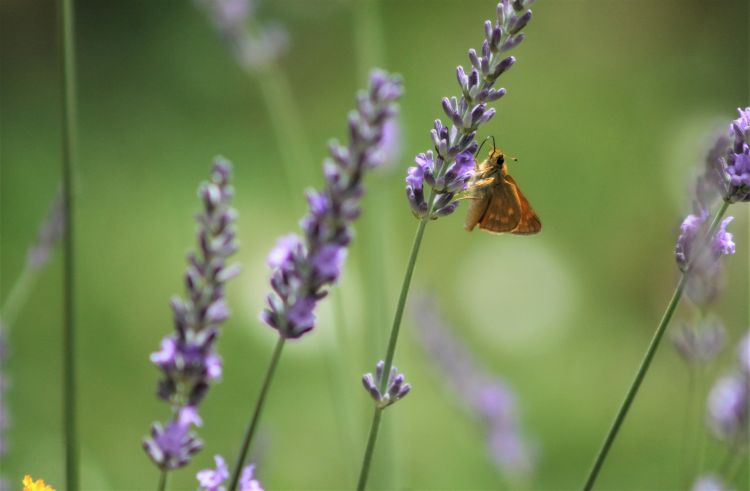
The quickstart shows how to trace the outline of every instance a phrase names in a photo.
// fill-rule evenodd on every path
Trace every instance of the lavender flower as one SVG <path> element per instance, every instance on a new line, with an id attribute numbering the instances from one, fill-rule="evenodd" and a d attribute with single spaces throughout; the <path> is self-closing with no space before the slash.
<path id="1" fill-rule="evenodd" d="M 487 430 L 487 441 L 488 449 L 493 461 L 503 473 L 510 475 L 526 475 L 532 470 L 533 462 L 531 452 L 521 433 L 514 394 L 509 386 L 496 377 L 489 375 L 482 369 L 476 366 L 469 351 L 453 336 L 438 314 L 434 302 L 425 296 L 417 301 L 415 318 L 420 338 L 426 350 L 441 372 L 444 379 L 458 396 L 458 400 L 464 405 L 471 414 L 483 423 Z"/>
<path id="2" fill-rule="evenodd" d="M 675 248 L 675 257 L 681 271 L 688 275 L 686 287 L 686 293 L 693 302 L 700 306 L 706 305 L 713 301 L 721 290 L 723 269 L 720 259 L 722 255 L 734 254 L 735 248 L 731 233 L 727 232 L 726 228 L 734 217 L 726 217 L 715 234 L 709 241 L 707 237 L 709 225 L 708 212 L 703 209 L 687 216 L 681 226 L 681 232 Z"/>
<path id="3" fill-rule="evenodd" d="M 681 233 L 678 238 L 675 250 L 675 254 L 676 260 L 681 270 L 685 271 L 692 257 L 692 250 L 702 233 L 705 229 L 708 218 L 708 213 L 705 209 L 701 209 L 694 214 L 690 214 L 685 218 L 680 227 Z"/>
<path id="4" fill-rule="evenodd" d="M 362 379 L 363 385 L 370 395 L 376 404 L 377 408 L 384 409 L 406 396 L 411 391 L 411 385 L 405 382 L 405 376 L 397 371 L 397 367 L 391 367 L 387 382 L 383 394 L 378 387 L 382 387 L 383 379 L 383 375 L 385 362 L 382 360 L 376 364 L 376 371 L 374 377 L 372 373 L 366 373 Z"/>
<path id="5" fill-rule="evenodd" d="M 716 436 L 727 441 L 733 441 L 740 439 L 747 444 L 747 438 L 750 396 L 750 378 L 746 369 L 748 344 L 745 336 L 740 343 L 738 366 L 733 372 L 722 377 L 715 383 L 709 395 L 707 404 L 708 412 L 708 423 Z"/>
<path id="6" fill-rule="evenodd" d="M 345 147 L 334 141 L 329 145 L 330 158 L 324 164 L 325 188 L 320 191 L 308 191 L 309 212 L 301 221 L 304 237 L 289 235 L 280 239 L 267 260 L 272 272 L 270 284 L 273 290 L 267 297 L 268 306 L 261 314 L 261 319 L 285 338 L 299 338 L 315 326 L 314 310 L 318 301 L 326 296 L 328 287 L 337 281 L 352 237 L 352 224 L 360 214 L 359 204 L 364 193 L 362 178 L 365 172 L 381 164 L 384 126 L 396 113 L 395 101 L 400 97 L 402 90 L 400 80 L 381 71 L 373 71 L 369 91 L 360 93 L 357 99 L 357 109 L 349 115 L 349 144 Z"/>
<path id="7" fill-rule="evenodd" d="M 215 455 L 216 469 L 210 469 L 199 471 L 196 476 L 199 482 L 199 489 L 202 491 L 225 491 L 223 484 L 229 477 L 229 473 L 228 468 L 224 460 L 220 455 Z M 260 482 L 253 478 L 254 469 L 254 465 L 249 465 L 244 467 L 238 484 L 240 491 L 263 491 Z"/>
<path id="8" fill-rule="evenodd" d="M 724 327 L 718 319 L 712 319 L 707 321 L 702 322 L 700 326 L 696 327 L 688 325 L 683 326 L 672 339 L 674 346 L 686 362 L 691 365 L 704 364 L 713 360 L 723 347 L 725 342 L 726 334 Z"/>
<path id="9" fill-rule="evenodd" d="M 747 381 L 738 375 L 730 375 L 718 380 L 711 391 L 708 402 L 709 423 L 717 436 L 728 440 L 742 434 L 747 424 L 747 418 L 748 394 Z"/>
<path id="10" fill-rule="evenodd" d="M 733 121 L 729 130 L 732 141 L 725 158 L 724 164 L 727 180 L 725 191 L 725 199 L 731 203 L 739 201 L 750 201 L 750 107 L 744 109 L 738 108 L 739 118 Z"/>
<path id="11" fill-rule="evenodd" d="M 191 455 L 199 450 L 202 444 L 187 432 L 191 423 L 198 424 L 197 407 L 207 392 L 210 383 L 221 377 L 221 361 L 214 348 L 220 325 L 230 316 L 225 300 L 225 283 L 240 272 L 238 265 L 227 265 L 227 260 L 237 249 L 234 227 L 237 213 L 229 206 L 233 192 L 229 182 L 232 164 L 218 157 L 214 162 L 210 181 L 202 184 L 198 193 L 203 203 L 204 210 L 196 216 L 198 252 L 189 254 L 185 280 L 187 295 L 185 300 L 176 297 L 171 300 L 175 332 L 162 340 L 160 351 L 153 353 L 149 359 L 162 371 L 163 376 L 158 386 L 158 396 L 176 408 L 175 417 L 164 430 L 156 423 L 152 430 L 152 438 L 144 442 L 144 447 L 154 462 L 162 469 L 172 469 L 187 464 Z"/>
<path id="12" fill-rule="evenodd" d="M 210 469 L 202 470 L 197 473 L 196 477 L 199 482 L 199 489 L 207 491 L 217 491 L 223 489 L 222 483 L 229 478 L 229 471 L 224 459 L 219 454 L 214 457 L 217 469 Z"/>
<path id="13" fill-rule="evenodd" d="M 251 72 L 262 69 L 282 56 L 288 46 L 288 38 L 286 30 L 277 25 L 259 26 L 254 16 L 257 6 L 256 0 L 195 0 L 209 17 L 224 41 L 230 48 L 240 66 Z"/>
<path id="14" fill-rule="evenodd" d="M 461 97 L 443 98 L 442 107 L 449 120 L 449 125 L 445 125 L 441 120 L 436 120 L 431 134 L 435 152 L 429 151 L 416 156 L 416 166 L 408 169 L 406 192 L 411 209 L 415 216 L 423 219 L 429 212 L 431 220 L 451 214 L 458 206 L 456 194 L 466 189 L 474 171 L 474 154 L 478 148 L 475 139 L 478 128 L 494 116 L 496 110 L 488 104 L 501 98 L 506 92 L 505 88 L 494 89 L 496 80 L 516 62 L 513 56 L 505 57 L 505 53 L 522 42 L 525 36 L 521 31 L 530 21 L 532 13 L 527 9 L 532 0 L 502 0 L 497 5 L 497 16 L 494 24 L 488 19 L 485 23 L 485 38 L 479 54 L 472 48 L 468 53 L 472 68 L 468 75 L 462 66 L 457 66 L 457 77 L 461 92 Z M 435 195 L 432 204 L 425 197 L 425 181 Z"/>
<path id="15" fill-rule="evenodd" d="M 185 406 L 179 410 L 175 418 L 167 424 L 166 428 L 159 423 L 154 423 L 151 432 L 151 437 L 144 440 L 143 447 L 154 463 L 162 470 L 172 470 L 187 465 L 191 457 L 201 449 L 203 444 L 190 430 L 193 425 L 200 426 L 202 422 L 195 408 L 190 406 Z"/>
<path id="16" fill-rule="evenodd" d="M 712 245 L 712 249 L 715 255 L 715 256 L 724 255 L 730 255 L 735 253 L 735 245 L 733 241 L 733 235 L 726 230 L 727 226 L 734 218 L 730 216 L 723 220 L 713 239 Z"/>

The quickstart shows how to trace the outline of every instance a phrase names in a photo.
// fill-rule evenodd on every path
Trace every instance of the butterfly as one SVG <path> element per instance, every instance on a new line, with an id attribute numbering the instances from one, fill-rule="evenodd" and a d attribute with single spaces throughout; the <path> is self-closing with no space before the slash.
<path id="1" fill-rule="evenodd" d="M 475 175 L 471 182 L 467 191 L 467 199 L 471 200 L 465 222 L 466 231 L 472 231 L 478 223 L 480 229 L 496 234 L 507 233 L 526 235 L 538 233 L 541 229 L 541 222 L 526 198 L 521 192 L 516 182 L 508 173 L 503 151 L 494 147 L 490 152 L 488 158 L 477 166 Z"/>

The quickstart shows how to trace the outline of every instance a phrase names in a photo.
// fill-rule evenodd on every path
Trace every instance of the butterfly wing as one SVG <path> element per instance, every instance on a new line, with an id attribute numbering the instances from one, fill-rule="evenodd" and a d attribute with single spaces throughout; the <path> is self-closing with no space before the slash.
<path id="1" fill-rule="evenodd" d="M 510 175 L 506 174 L 504 177 L 509 186 L 517 196 L 520 212 L 520 216 L 516 226 L 511 232 L 514 234 L 528 235 L 538 233 L 541 229 L 541 222 L 539 218 L 524 195 L 523 195 L 514 179 Z"/>
<path id="2" fill-rule="evenodd" d="M 467 198 L 471 201 L 470 202 L 465 221 L 465 230 L 472 231 L 483 217 L 489 207 L 492 195 L 492 189 L 494 186 L 495 180 L 494 176 L 476 181 L 472 184 Z"/>
<path id="3" fill-rule="evenodd" d="M 514 187 L 500 176 L 497 182 L 491 189 L 491 194 L 484 212 L 478 221 L 480 229 L 486 230 L 491 233 L 501 233 L 512 232 L 517 226 L 521 217 L 521 210 Z"/>

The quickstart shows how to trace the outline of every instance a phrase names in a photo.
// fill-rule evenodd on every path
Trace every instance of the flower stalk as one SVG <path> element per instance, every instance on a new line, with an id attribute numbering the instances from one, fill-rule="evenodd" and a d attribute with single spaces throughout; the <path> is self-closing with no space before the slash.
<path id="1" fill-rule="evenodd" d="M 233 491 L 237 488 L 246 457 L 255 433 L 274 374 L 282 353 L 286 338 L 282 336 L 279 336 L 266 372 L 250 421 L 244 435 L 240 451 L 234 469 L 229 490 Z"/>
<path id="2" fill-rule="evenodd" d="M 62 185 L 64 214 L 64 222 L 68 228 L 63 240 L 64 260 L 63 283 L 63 325 L 62 332 L 63 422 L 66 490 L 75 491 L 79 488 L 78 467 L 78 450 L 76 420 L 75 334 L 74 327 L 75 311 L 74 270 L 74 223 L 73 219 L 74 205 L 74 172 L 77 136 L 76 125 L 76 87 L 75 66 L 74 11 L 73 0 L 61 0 L 61 39 L 62 117 Z"/>
<path id="3" fill-rule="evenodd" d="M 427 222 L 453 213 L 459 205 L 458 195 L 467 188 L 475 168 L 474 155 L 478 146 L 475 140 L 479 127 L 492 119 L 496 111 L 489 104 L 502 98 L 506 92 L 505 88 L 495 89 L 495 84 L 499 77 L 513 66 L 515 58 L 503 54 L 519 45 L 524 39 L 523 29 L 531 19 L 530 0 L 501 0 L 496 6 L 496 22 L 487 20 L 484 25 L 485 37 L 480 52 L 470 48 L 468 55 L 473 69 L 467 74 L 462 66 L 457 67 L 456 74 L 461 93 L 460 97 L 442 98 L 442 108 L 449 120 L 447 126 L 439 119 L 434 122 L 431 137 L 435 152 L 431 150 L 416 156 L 416 166 L 408 168 L 406 194 L 411 211 L 419 221 L 401 288 L 383 365 L 384 374 L 388 374 L 392 368 L 407 296 Z M 357 486 L 357 490 L 365 490 L 384 406 L 376 404 Z M 388 387 L 388 376 L 380 379 L 379 392 L 384 395 Z"/>
<path id="4" fill-rule="evenodd" d="M 386 355 L 383 366 L 383 372 L 387 374 L 391 371 L 399 334 L 401 322 L 417 259 L 431 210 L 420 219 L 413 242 L 400 292 L 389 339 Z M 358 491 L 365 490 L 370 468 L 384 407 L 376 405 L 374 411 L 357 486 Z M 379 388 L 381 393 L 386 392 L 389 377 L 381 377 Z M 430 196 L 429 203 L 434 203 L 433 196 Z"/>
<path id="5" fill-rule="evenodd" d="M 375 69 L 371 74 L 369 89 L 357 95 L 357 108 L 350 113 L 348 120 L 349 141 L 345 146 L 334 140 L 329 145 L 330 158 L 324 162 L 323 169 L 325 184 L 321 190 L 308 190 L 307 195 L 310 210 L 300 223 L 304 236 L 291 234 L 281 238 L 269 254 L 268 263 L 272 271 L 270 280 L 271 292 L 267 297 L 267 305 L 260 315 L 261 321 L 276 331 L 280 338 L 243 440 L 237 465 L 234 470 L 231 489 L 236 489 L 239 470 L 243 463 L 260 416 L 265 398 L 286 339 L 299 339 L 316 327 L 316 306 L 338 282 L 353 234 L 353 223 L 361 214 L 361 201 L 364 191 L 363 177 L 369 171 L 379 166 L 383 161 L 384 126 L 397 114 L 396 102 L 403 93 L 400 78 Z"/>
<path id="6" fill-rule="evenodd" d="M 636 396 L 666 329 L 670 322 L 689 279 L 693 263 L 691 259 L 686 265 L 671 298 L 659 323 L 654 333 L 644 356 L 622 403 L 614 419 L 590 470 L 583 488 L 586 491 L 592 490 L 602 466 L 626 416 Z M 701 253 L 700 249 L 705 248 L 720 226 L 724 215 L 730 203 L 722 200 L 722 205 L 716 213 L 706 234 L 698 244 L 698 250 L 696 256 Z"/>

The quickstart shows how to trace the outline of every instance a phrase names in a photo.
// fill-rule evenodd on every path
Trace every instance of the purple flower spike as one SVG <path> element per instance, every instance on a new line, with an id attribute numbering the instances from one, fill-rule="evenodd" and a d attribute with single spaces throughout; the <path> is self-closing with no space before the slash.
<path id="1" fill-rule="evenodd" d="M 384 409 L 406 396 L 411 390 L 411 385 L 405 382 L 405 378 L 403 374 L 398 373 L 397 368 L 392 367 L 388 376 L 385 392 L 381 393 L 380 389 L 383 379 L 383 375 L 384 361 L 377 362 L 375 376 L 371 373 L 364 374 L 362 380 L 364 388 L 370 395 L 379 409 Z"/>
<path id="2" fill-rule="evenodd" d="M 515 58 L 504 54 L 522 42 L 524 37 L 521 31 L 531 19 L 530 0 L 502 0 L 497 5 L 497 19 L 494 23 L 488 20 L 484 23 L 485 39 L 480 50 L 470 49 L 468 55 L 472 67 L 469 73 L 461 66 L 457 67 L 456 75 L 461 97 L 443 98 L 441 104 L 450 126 L 444 125 L 442 121 L 436 120 L 431 134 L 435 155 L 429 152 L 418 155 L 416 159 L 417 166 L 408 168 L 406 192 L 411 211 L 419 219 L 425 218 L 429 213 L 432 220 L 453 213 L 458 206 L 457 194 L 465 190 L 473 176 L 475 167 L 474 155 L 478 148 L 475 139 L 479 127 L 492 119 L 496 112 L 488 104 L 501 98 L 506 93 L 504 88 L 495 88 L 496 80 L 515 63 Z M 425 196 L 424 182 L 430 187 L 435 198 L 430 204 Z"/>
<path id="3" fill-rule="evenodd" d="M 220 326 L 230 315 L 225 299 L 226 282 L 239 273 L 237 264 L 227 264 L 227 260 L 237 249 L 234 226 L 237 214 L 230 206 L 233 191 L 230 185 L 231 163 L 217 157 L 212 167 L 211 180 L 200 185 L 198 194 L 203 204 L 203 211 L 197 215 L 197 252 L 188 254 L 188 266 L 185 277 L 186 299 L 175 297 L 171 302 L 175 332 L 162 339 L 160 350 L 151 354 L 150 359 L 163 374 L 157 389 L 158 396 L 178 410 L 176 417 L 164 429 L 158 423 L 153 426 L 152 437 L 144 442 L 144 447 L 153 461 L 163 469 L 173 469 L 188 463 L 190 456 L 201 448 L 200 442 L 193 436 L 188 436 L 185 418 L 192 413 L 198 422 L 196 408 L 208 391 L 211 382 L 218 380 L 222 373 L 221 360 L 214 348 Z M 189 450 L 165 450 L 165 442 L 171 434 L 172 441 Z M 178 431 L 185 433 L 178 438 Z"/>
<path id="4" fill-rule="evenodd" d="M 396 100 L 400 97 L 402 90 L 399 78 L 380 71 L 373 71 L 368 91 L 360 93 L 357 98 L 357 109 L 349 115 L 349 144 L 345 147 L 334 141 L 329 145 L 330 157 L 324 164 L 325 187 L 322 191 L 308 191 L 309 212 L 300 222 L 305 237 L 290 235 L 280 240 L 269 256 L 268 263 L 272 270 L 271 281 L 272 292 L 267 297 L 268 306 L 260 315 L 261 320 L 287 338 L 298 338 L 313 329 L 315 324 L 315 308 L 318 301 L 326 296 L 327 288 L 338 281 L 353 233 L 352 225 L 360 213 L 360 204 L 364 191 L 362 180 L 365 171 L 382 164 L 387 124 L 392 121 L 397 111 Z M 423 179 L 424 175 L 413 175 L 415 185 Z"/>
<path id="5" fill-rule="evenodd" d="M 486 434 L 488 452 L 493 461 L 504 474 L 518 476 L 528 475 L 533 467 L 533 456 L 523 436 L 517 411 L 515 394 L 501 379 L 490 375 L 477 366 L 468 350 L 453 335 L 440 317 L 434 302 L 428 298 L 423 297 L 417 302 L 415 318 L 419 336 L 426 351 L 439 370 L 439 380 L 449 387 L 468 412 L 483 424 Z"/>

